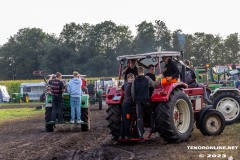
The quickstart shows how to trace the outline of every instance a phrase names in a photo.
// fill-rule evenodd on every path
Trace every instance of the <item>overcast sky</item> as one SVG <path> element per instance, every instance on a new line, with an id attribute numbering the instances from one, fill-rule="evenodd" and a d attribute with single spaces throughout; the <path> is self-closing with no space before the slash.
<path id="1" fill-rule="evenodd" d="M 96 24 L 108 20 L 114 21 L 117 25 L 121 24 L 128 25 L 135 36 L 136 30 L 135 26 L 145 20 L 148 22 L 154 22 L 156 20 L 161 20 L 165 22 L 168 28 L 172 31 L 178 29 L 182 29 L 184 33 L 204 32 L 207 33 L 218 34 L 225 36 L 236 32 L 240 33 L 240 24 L 239 20 L 240 12 L 240 8 L 238 4 L 238 0 L 0 0 L 0 45 L 6 43 L 9 37 L 17 33 L 19 29 L 27 27 L 35 27 L 43 29 L 44 32 L 50 33 L 54 33 L 58 36 L 65 24 L 71 22 Z"/>

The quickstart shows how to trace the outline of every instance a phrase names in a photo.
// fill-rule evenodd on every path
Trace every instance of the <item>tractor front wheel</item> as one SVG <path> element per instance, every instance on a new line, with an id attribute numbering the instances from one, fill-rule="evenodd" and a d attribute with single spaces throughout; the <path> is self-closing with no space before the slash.
<path id="1" fill-rule="evenodd" d="M 159 133 L 167 142 L 172 143 L 178 143 L 187 140 L 190 136 L 193 129 L 193 114 L 192 107 L 190 101 L 187 96 L 184 92 L 178 89 L 175 89 L 171 94 L 168 102 L 161 103 L 156 107 L 155 114 L 155 125 L 156 129 Z"/>
<path id="2" fill-rule="evenodd" d="M 203 115 L 201 119 L 200 120 L 199 124 L 199 128 L 202 134 L 205 135 L 211 136 L 216 135 L 220 135 L 223 131 L 225 127 L 225 122 L 224 117 L 219 111 L 215 110 L 207 110 Z"/>
<path id="3" fill-rule="evenodd" d="M 238 94 L 231 92 L 225 91 L 220 93 L 215 97 L 213 99 L 213 108 L 221 112 L 223 115 L 225 119 L 225 123 L 227 124 L 231 124 L 239 120 L 240 118 L 240 96 Z"/>
<path id="4" fill-rule="evenodd" d="M 121 110 L 120 105 L 109 105 L 107 111 L 106 109 L 107 115 L 106 120 L 108 121 L 108 125 L 107 126 L 110 130 L 110 134 L 112 134 L 114 140 L 115 138 L 115 140 L 119 139 L 120 135 L 121 125 Z"/>

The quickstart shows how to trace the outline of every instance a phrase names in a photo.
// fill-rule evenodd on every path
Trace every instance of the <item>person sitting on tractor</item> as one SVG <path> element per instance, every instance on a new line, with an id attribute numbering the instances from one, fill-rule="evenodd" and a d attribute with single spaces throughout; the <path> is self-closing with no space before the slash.
<path id="1" fill-rule="evenodd" d="M 124 99 L 121 108 L 122 117 L 121 126 L 121 138 L 124 139 L 129 139 L 130 137 L 130 127 L 132 116 L 131 111 L 132 113 L 132 108 L 135 104 L 131 95 L 131 91 L 132 83 L 133 82 L 135 77 L 134 76 L 132 73 L 129 73 L 127 76 L 127 83 L 125 83 L 122 87 L 123 92 L 124 90 Z"/>
<path id="2" fill-rule="evenodd" d="M 240 76 L 239 74 L 238 79 L 235 84 L 236 88 L 240 89 Z"/>
<path id="3" fill-rule="evenodd" d="M 137 122 L 137 129 L 139 137 L 139 138 L 143 139 L 144 128 L 143 125 L 143 111 L 144 107 L 149 106 L 150 102 L 149 89 L 149 85 L 153 87 L 155 87 L 159 85 L 160 83 L 160 79 L 157 81 L 156 82 L 152 81 L 150 77 L 146 76 L 144 76 L 144 68 L 142 67 L 138 67 L 138 75 L 133 82 L 131 90 L 132 97 L 136 104 Z M 153 125 L 152 127 L 153 122 L 149 122 L 151 123 L 151 127 L 153 130 Z M 161 74 L 160 77 L 161 78 L 162 78 Z M 150 119 L 152 119 L 151 116 Z"/>
<path id="4" fill-rule="evenodd" d="M 124 73 L 124 81 L 127 82 L 127 75 L 130 73 L 134 74 L 134 76 L 137 76 L 138 72 L 136 65 L 136 60 L 134 59 L 130 59 L 132 60 L 128 60 L 127 67 L 126 65 L 122 72 L 123 75 Z"/>
<path id="5" fill-rule="evenodd" d="M 162 59 L 165 62 L 165 66 L 163 70 L 163 74 L 167 81 L 170 82 L 170 81 L 176 79 L 176 81 L 179 77 L 180 73 L 180 71 L 176 64 L 171 58 L 172 57 L 167 56 L 163 56 Z"/>
<path id="6" fill-rule="evenodd" d="M 189 88 L 203 88 L 204 90 L 204 100 L 207 104 L 211 105 L 209 104 L 212 104 L 211 100 L 209 100 L 206 89 L 206 86 L 203 84 L 197 82 L 196 80 L 196 76 L 194 72 L 190 67 L 190 63 L 191 64 L 189 60 L 185 59 L 187 60 L 184 60 L 184 62 L 186 65 L 186 67 L 185 80 Z"/>

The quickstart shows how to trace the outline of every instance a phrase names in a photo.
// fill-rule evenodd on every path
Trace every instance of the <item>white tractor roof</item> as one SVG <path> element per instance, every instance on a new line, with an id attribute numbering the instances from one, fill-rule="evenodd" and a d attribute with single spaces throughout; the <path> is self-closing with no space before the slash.
<path id="1" fill-rule="evenodd" d="M 160 57 L 169 56 L 176 57 L 181 56 L 181 53 L 176 51 L 162 51 L 158 52 L 153 52 L 141 54 L 129 55 L 118 56 L 117 59 L 118 61 L 122 60 L 135 59 L 147 58 L 150 57 L 148 58 Z"/>
<path id="2" fill-rule="evenodd" d="M 36 82 L 32 82 L 34 83 L 21 83 L 20 87 L 31 87 L 40 86 L 44 86 L 44 88 L 46 84 L 44 83 L 46 82 L 38 82 L 40 83 Z"/>

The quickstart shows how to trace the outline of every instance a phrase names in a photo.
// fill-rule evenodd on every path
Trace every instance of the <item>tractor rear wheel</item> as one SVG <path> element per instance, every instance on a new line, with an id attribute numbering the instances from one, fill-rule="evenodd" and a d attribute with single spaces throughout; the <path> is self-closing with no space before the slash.
<path id="1" fill-rule="evenodd" d="M 231 124 L 239 120 L 240 118 L 240 96 L 238 94 L 231 92 L 225 91 L 220 93 L 215 97 L 213 99 L 213 108 L 221 112 L 223 115 L 225 119 L 225 123 L 227 124 Z"/>
<path id="2" fill-rule="evenodd" d="M 81 120 L 85 122 L 83 123 L 88 123 L 86 124 L 81 124 L 81 129 L 83 132 L 86 131 L 90 130 L 90 116 L 89 112 L 90 114 L 89 109 L 90 107 L 86 108 L 81 108 Z"/>
<path id="3" fill-rule="evenodd" d="M 191 133 L 193 129 L 193 114 L 192 107 L 190 101 L 187 96 L 184 92 L 178 89 L 172 91 L 168 102 L 161 103 L 156 107 L 155 114 L 155 123 L 156 129 L 159 133 L 167 142 L 172 143 L 178 143 L 187 140 L 191 135 Z"/>
<path id="4" fill-rule="evenodd" d="M 45 107 L 45 122 L 50 122 L 51 120 L 52 111 L 52 107 Z M 46 132 L 53 132 L 54 130 L 54 124 L 46 124 L 48 123 L 45 124 Z"/>
<path id="5" fill-rule="evenodd" d="M 199 128 L 202 134 L 205 135 L 211 136 L 216 135 L 220 135 L 223 131 L 225 127 L 225 122 L 224 117 L 221 112 L 220 112 L 216 110 L 207 110 L 203 115 L 201 119 L 200 120 L 199 124 Z"/>
<path id="6" fill-rule="evenodd" d="M 107 114 L 106 120 L 108 121 L 108 125 L 107 126 L 110 130 L 111 131 L 110 134 L 112 134 L 114 140 L 115 138 L 115 140 L 119 139 L 120 135 L 121 125 L 121 109 L 119 105 L 109 105 L 109 108 L 106 110 Z"/>

